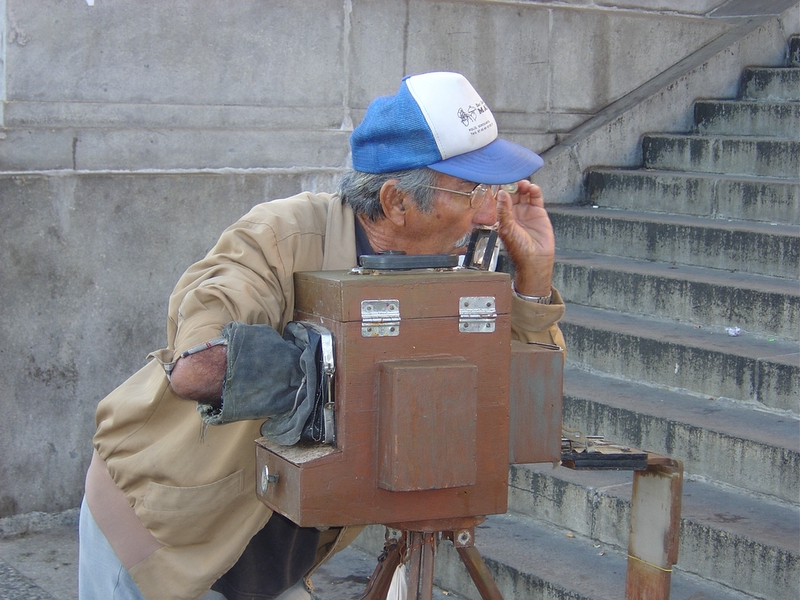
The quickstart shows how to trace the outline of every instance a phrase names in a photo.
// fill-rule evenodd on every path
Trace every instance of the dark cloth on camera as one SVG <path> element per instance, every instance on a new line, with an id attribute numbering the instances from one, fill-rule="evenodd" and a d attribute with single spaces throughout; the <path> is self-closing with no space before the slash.
<path id="1" fill-rule="evenodd" d="M 302 347 L 281 337 L 275 329 L 267 325 L 232 322 L 223 327 L 222 336 L 227 342 L 227 365 L 221 407 L 198 402 L 198 411 L 206 424 L 220 425 L 248 419 L 265 420 L 261 434 L 280 444 L 291 445 L 298 441 L 313 407 L 311 402 L 306 402 L 307 390 L 316 390 L 317 378 L 315 349 Z"/>
<path id="2" fill-rule="evenodd" d="M 275 512 L 263 529 L 254 536 L 235 565 L 216 582 L 211 589 L 223 594 L 227 600 L 272 600 L 298 582 L 313 566 L 320 535 L 319 529 L 300 527 L 282 515 Z"/>

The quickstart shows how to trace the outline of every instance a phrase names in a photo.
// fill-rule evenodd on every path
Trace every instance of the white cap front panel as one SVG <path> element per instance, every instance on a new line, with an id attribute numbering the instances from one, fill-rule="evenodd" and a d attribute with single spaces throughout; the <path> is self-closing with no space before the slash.
<path id="1" fill-rule="evenodd" d="M 498 135 L 496 122 L 490 110 L 469 82 L 461 74 L 436 72 L 409 77 L 405 82 L 410 93 L 417 103 L 425 118 L 436 141 L 443 160 L 482 148 L 496 139 Z"/>

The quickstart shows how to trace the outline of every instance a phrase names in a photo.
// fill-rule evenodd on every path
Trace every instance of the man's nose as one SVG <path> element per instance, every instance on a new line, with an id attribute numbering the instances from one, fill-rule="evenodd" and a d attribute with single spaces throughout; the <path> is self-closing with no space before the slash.
<path id="1" fill-rule="evenodd" d="M 497 221 L 497 212 L 496 199 L 490 194 L 487 195 L 480 207 L 473 215 L 472 224 L 474 225 L 493 226 Z"/>

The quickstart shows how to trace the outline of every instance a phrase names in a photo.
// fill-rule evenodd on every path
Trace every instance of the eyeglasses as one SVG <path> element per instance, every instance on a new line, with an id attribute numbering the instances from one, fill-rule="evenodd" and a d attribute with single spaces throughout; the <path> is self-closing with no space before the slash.
<path id="1" fill-rule="evenodd" d="M 491 185 L 479 184 L 470 192 L 466 192 L 439 187 L 426 185 L 425 188 L 447 192 L 467 197 L 469 198 L 470 208 L 476 210 L 482 206 L 487 194 L 490 194 L 493 199 L 495 198 L 501 186 L 499 185 Z"/>
<path id="2" fill-rule="evenodd" d="M 492 199 L 496 199 L 498 193 L 501 188 L 514 195 L 518 190 L 518 183 L 510 183 L 512 184 L 494 185 L 479 184 L 470 192 L 465 192 L 434 186 L 422 186 L 427 188 L 469 197 L 470 204 L 470 208 L 476 210 L 481 207 L 487 194 L 491 194 Z"/>

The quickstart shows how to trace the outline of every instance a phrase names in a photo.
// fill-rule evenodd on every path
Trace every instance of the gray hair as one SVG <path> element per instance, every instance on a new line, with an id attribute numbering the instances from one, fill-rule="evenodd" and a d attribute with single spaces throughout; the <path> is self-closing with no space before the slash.
<path id="1" fill-rule="evenodd" d="M 429 213 L 433 208 L 433 190 L 428 187 L 436 184 L 436 172 L 426 168 L 375 174 L 351 170 L 347 171 L 342 177 L 339 184 L 338 192 L 343 202 L 351 207 L 356 215 L 363 215 L 371 221 L 377 221 L 385 217 L 379 198 L 380 189 L 387 180 L 394 179 L 398 180 L 396 187 L 399 191 L 409 193 L 413 198 L 420 211 Z"/>

